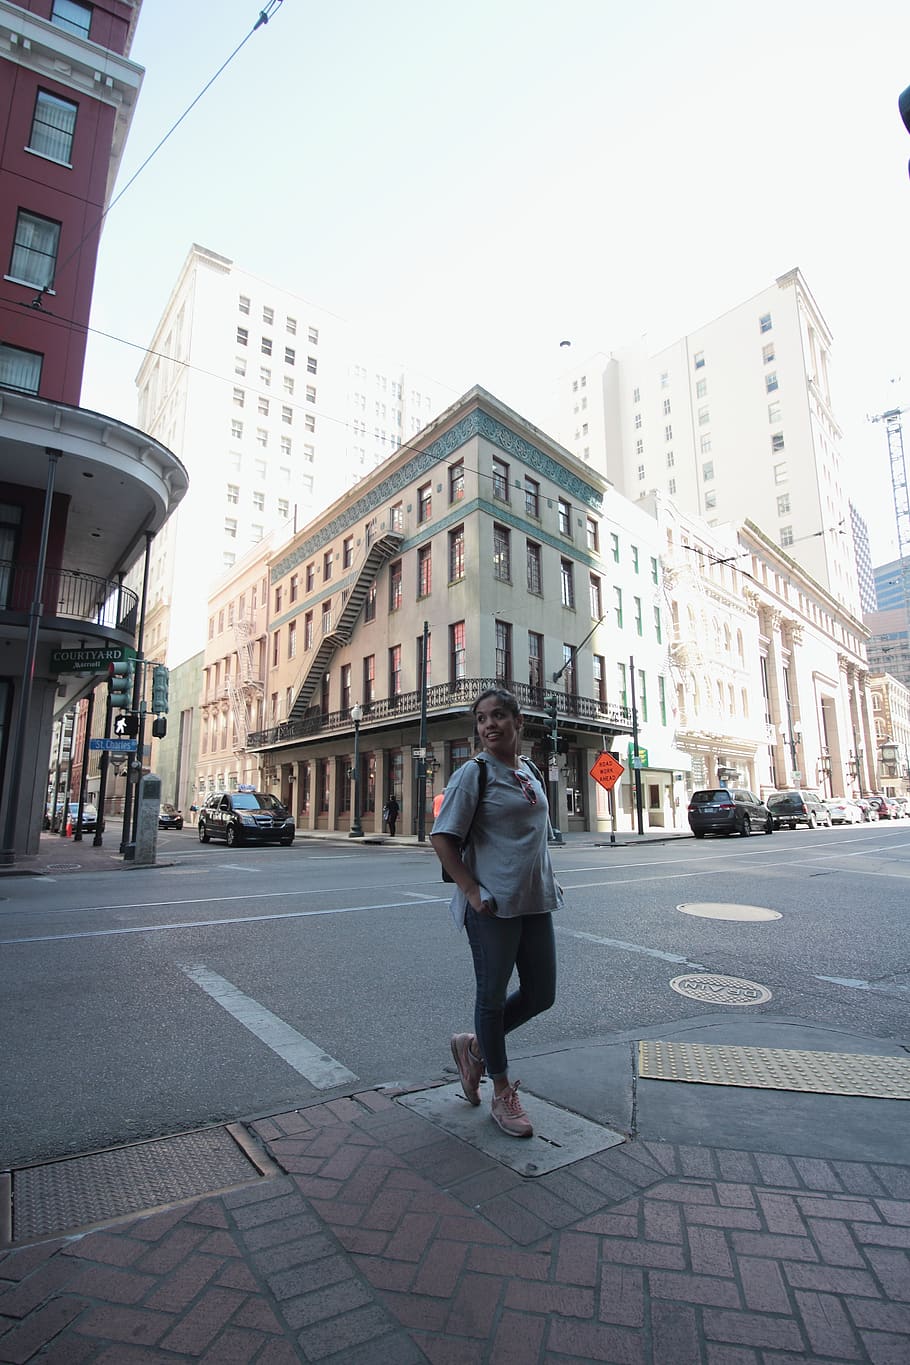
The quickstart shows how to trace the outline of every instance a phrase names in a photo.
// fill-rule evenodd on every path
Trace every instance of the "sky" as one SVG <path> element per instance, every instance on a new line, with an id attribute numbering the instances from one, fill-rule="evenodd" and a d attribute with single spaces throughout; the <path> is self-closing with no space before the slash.
<path id="1" fill-rule="evenodd" d="M 560 0 L 461 0 L 457 6 L 433 0 L 284 0 L 259 29 L 256 0 L 144 0 L 130 59 L 147 69 L 115 192 L 122 187 L 238 46 L 242 49 L 106 217 L 98 264 L 83 404 L 135 423 L 135 375 L 190 245 L 196 242 L 364 328 L 388 353 L 450 387 L 452 401 L 478 382 L 538 426 L 553 430 L 555 380 L 566 365 L 640 340 L 654 352 L 755 294 L 798 265 L 834 335 L 832 398 L 842 430 L 848 488 L 869 525 L 874 564 L 894 557 L 897 543 L 885 427 L 867 417 L 910 404 L 910 142 L 897 109 L 898 93 L 910 84 L 910 7 L 905 0 L 767 0 L 759 7 L 740 0 Z M 904 440 L 910 464 L 910 411 Z"/>

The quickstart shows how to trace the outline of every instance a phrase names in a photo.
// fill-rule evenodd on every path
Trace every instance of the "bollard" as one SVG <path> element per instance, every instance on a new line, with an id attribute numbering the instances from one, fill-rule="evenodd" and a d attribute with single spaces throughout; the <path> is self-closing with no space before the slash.
<path id="1" fill-rule="evenodd" d="M 134 841 L 125 852 L 125 858 L 139 866 L 155 865 L 157 850 L 158 822 L 161 798 L 161 779 L 157 776 L 150 773 L 141 777 L 139 784 L 138 814 L 134 834 Z"/>

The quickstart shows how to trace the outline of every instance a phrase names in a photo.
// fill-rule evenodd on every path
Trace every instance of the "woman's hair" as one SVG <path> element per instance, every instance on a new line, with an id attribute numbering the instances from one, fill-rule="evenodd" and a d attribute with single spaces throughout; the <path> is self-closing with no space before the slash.
<path id="1" fill-rule="evenodd" d="M 475 700 L 472 707 L 472 713 L 476 715 L 477 707 L 485 700 L 492 697 L 498 700 L 517 718 L 522 714 L 519 703 L 514 695 L 505 688 L 491 688 L 483 691 Z"/>

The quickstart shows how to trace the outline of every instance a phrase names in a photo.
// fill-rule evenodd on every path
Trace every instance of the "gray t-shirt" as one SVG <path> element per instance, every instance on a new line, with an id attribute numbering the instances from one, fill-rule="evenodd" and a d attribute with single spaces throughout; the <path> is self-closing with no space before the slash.
<path id="1" fill-rule="evenodd" d="M 504 918 L 550 912 L 563 906 L 562 893 L 555 880 L 547 842 L 549 827 L 546 791 L 522 759 L 519 770 L 537 799 L 533 805 L 527 798 L 513 769 L 486 753 L 478 760 L 486 764 L 487 778 L 484 794 L 478 806 L 479 774 L 477 761 L 468 761 L 452 775 L 446 787 L 444 801 L 431 833 L 448 835 L 462 841 L 470 835 L 461 857 L 485 892 L 496 899 L 497 917 Z M 457 925 L 462 925 L 468 901 L 459 887 L 455 888 L 450 910 Z"/>

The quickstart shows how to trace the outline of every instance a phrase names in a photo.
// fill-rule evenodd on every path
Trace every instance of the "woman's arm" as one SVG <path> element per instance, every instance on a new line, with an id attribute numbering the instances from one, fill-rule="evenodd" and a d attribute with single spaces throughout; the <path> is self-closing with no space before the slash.
<path id="1" fill-rule="evenodd" d="M 495 903 L 490 897 L 481 895 L 482 889 L 474 876 L 466 866 L 461 857 L 459 840 L 454 837 L 444 834 L 430 834 L 430 840 L 442 866 L 463 893 L 474 910 L 482 914 L 495 915 Z"/>

